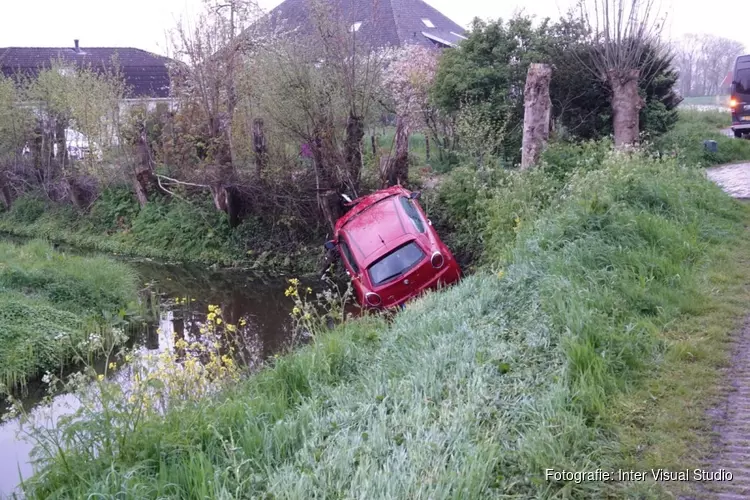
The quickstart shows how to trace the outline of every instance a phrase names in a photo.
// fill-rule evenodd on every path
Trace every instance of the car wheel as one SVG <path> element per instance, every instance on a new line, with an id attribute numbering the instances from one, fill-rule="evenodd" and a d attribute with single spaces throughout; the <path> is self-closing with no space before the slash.
<path id="1" fill-rule="evenodd" d="M 734 136 L 736 138 L 742 138 L 743 134 L 741 130 L 733 130 Z"/>

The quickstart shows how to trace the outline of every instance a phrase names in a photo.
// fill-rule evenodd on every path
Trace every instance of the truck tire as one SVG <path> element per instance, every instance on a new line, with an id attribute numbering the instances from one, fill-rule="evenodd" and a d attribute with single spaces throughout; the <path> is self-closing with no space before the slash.
<path id="1" fill-rule="evenodd" d="M 743 134 L 741 130 L 734 130 L 733 128 L 734 137 L 737 138 L 742 138 Z"/>

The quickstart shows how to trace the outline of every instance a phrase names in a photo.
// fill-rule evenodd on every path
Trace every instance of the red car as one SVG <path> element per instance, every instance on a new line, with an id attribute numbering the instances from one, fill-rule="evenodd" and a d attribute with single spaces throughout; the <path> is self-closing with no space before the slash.
<path id="1" fill-rule="evenodd" d="M 336 222 L 333 240 L 326 243 L 326 248 L 331 250 L 337 247 L 352 282 L 358 300 L 361 305 L 373 308 L 388 308 L 401 305 L 425 291 L 454 283 L 461 278 L 461 270 L 453 255 L 439 237 L 417 201 L 420 196 L 420 192 L 411 192 L 400 186 L 394 186 L 354 200 L 347 205 L 353 208 Z"/>

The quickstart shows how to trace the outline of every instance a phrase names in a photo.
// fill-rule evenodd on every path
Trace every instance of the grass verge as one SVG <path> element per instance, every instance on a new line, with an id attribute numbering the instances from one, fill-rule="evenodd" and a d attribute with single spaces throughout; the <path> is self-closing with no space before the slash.
<path id="1" fill-rule="evenodd" d="M 750 293 L 750 240 L 745 237 L 734 240 L 734 247 L 714 252 L 710 263 L 701 274 L 700 287 L 706 302 L 701 315 L 685 315 L 661 332 L 668 349 L 662 363 L 654 367 L 645 382 L 635 391 L 621 395 L 614 399 L 608 416 L 616 426 L 622 447 L 624 468 L 639 470 L 662 468 L 673 470 L 708 468 L 708 461 L 713 453 L 713 423 L 706 411 L 716 406 L 726 391 L 721 369 L 728 367 L 734 336 L 749 313 Z M 668 486 L 674 495 L 690 495 L 697 486 L 693 483 L 673 483 Z M 632 493 L 637 495 L 641 485 L 631 485 Z"/>
<path id="2" fill-rule="evenodd" d="M 173 261 L 181 261 L 228 266 L 243 266 L 261 270 L 282 270 L 290 272 L 305 273 L 315 270 L 321 252 L 319 244 L 308 245 L 278 240 L 284 230 L 278 230 L 274 233 L 255 219 L 246 219 L 237 229 L 231 230 L 225 215 L 206 205 L 206 201 L 186 202 L 178 200 L 154 200 L 141 209 L 129 190 L 122 188 L 112 188 L 105 191 L 86 213 L 80 213 L 70 205 L 52 203 L 29 194 L 16 200 L 10 211 L 0 212 L 0 230 L 15 235 L 45 239 L 103 252 L 137 256 Z"/>
<path id="3" fill-rule="evenodd" d="M 142 422 L 130 440 L 102 454 L 98 449 L 102 430 L 94 420 L 56 429 L 70 450 L 43 454 L 40 471 L 25 487 L 29 498 L 63 498 L 93 495 L 186 498 L 483 498 L 528 497 L 619 498 L 636 488 L 642 496 L 657 497 L 667 494 L 661 485 L 546 480 L 545 470 L 615 470 L 642 457 L 627 451 L 640 437 L 631 429 L 629 417 L 643 410 L 625 411 L 661 372 L 695 360 L 670 335 L 676 325 L 712 315 L 710 275 L 719 271 L 745 234 L 748 211 L 706 180 L 701 170 L 643 157 L 608 156 L 597 168 L 577 170 L 551 201 L 512 229 L 517 236 L 504 250 L 496 249 L 489 269 L 466 278 L 460 285 L 414 302 L 390 324 L 374 317 L 346 324 L 221 395 Z M 677 427 L 689 424 L 686 414 L 675 413 Z M 694 329 L 680 334 L 694 340 Z"/>
<path id="4" fill-rule="evenodd" d="M 62 254 L 55 251 L 45 242 L 34 241 L 24 245 L 0 242 L 0 383 L 9 388 L 23 385 L 30 379 L 48 370 L 54 370 L 70 360 L 71 353 L 64 350 L 55 339 L 62 335 L 68 335 L 75 339 L 83 339 L 93 330 L 95 322 L 107 314 L 114 314 L 137 300 L 138 281 L 132 269 L 124 264 L 102 257 L 87 258 Z"/>
<path id="5" fill-rule="evenodd" d="M 743 161 L 750 161 L 750 140 L 740 140 L 727 136 L 722 130 L 731 126 L 731 119 L 729 111 L 701 111 L 680 109 L 679 114 L 679 119 L 674 128 L 654 141 L 654 149 L 668 156 L 675 156 L 682 162 L 688 165 L 699 165 L 705 167 Z M 706 140 L 712 140 L 717 142 L 717 153 L 706 150 L 703 143 Z"/>

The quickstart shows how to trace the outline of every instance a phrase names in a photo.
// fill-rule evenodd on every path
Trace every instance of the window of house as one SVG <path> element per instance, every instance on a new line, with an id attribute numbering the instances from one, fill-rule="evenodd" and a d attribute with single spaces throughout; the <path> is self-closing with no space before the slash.
<path id="1" fill-rule="evenodd" d="M 429 28 L 435 28 L 436 26 L 432 23 L 430 19 L 426 18 L 423 18 L 422 21 L 425 26 Z"/>

